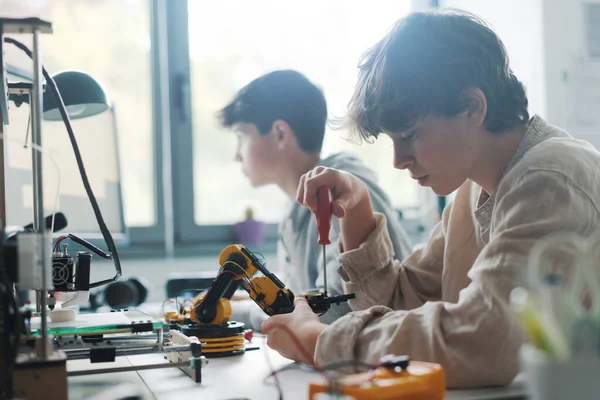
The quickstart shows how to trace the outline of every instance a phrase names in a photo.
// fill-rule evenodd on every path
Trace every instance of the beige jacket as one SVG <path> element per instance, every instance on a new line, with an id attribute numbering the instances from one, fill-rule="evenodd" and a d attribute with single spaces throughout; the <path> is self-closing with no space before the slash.
<path id="1" fill-rule="evenodd" d="M 574 139 L 564 131 L 549 125 L 538 116 L 529 120 L 529 128 L 492 196 L 488 197 L 473 181 L 467 181 L 458 191 L 454 202 L 445 209 L 442 220 L 433 230 L 427 245 L 403 261 L 392 260 L 392 247 L 386 231 L 384 217 L 378 213 L 376 228 L 358 249 L 344 253 L 340 243 L 340 271 L 346 291 L 356 293 L 356 298 L 351 304 L 353 312 L 336 321 L 319 336 L 314 359 L 320 366 L 336 361 L 357 359 L 372 363 L 385 354 L 408 354 L 412 359 L 440 363 L 445 369 L 449 387 L 477 387 L 509 384 L 519 371 L 518 351 L 525 337 L 507 302 L 510 291 L 523 282 L 529 250 L 537 239 L 555 231 L 572 231 L 587 236 L 600 228 L 600 154 L 588 143 Z"/>

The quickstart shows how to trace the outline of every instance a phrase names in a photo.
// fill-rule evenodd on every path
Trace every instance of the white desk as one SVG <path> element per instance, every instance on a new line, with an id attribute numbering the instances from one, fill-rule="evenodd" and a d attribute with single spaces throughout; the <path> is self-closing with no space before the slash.
<path id="1" fill-rule="evenodd" d="M 108 389 L 119 383 L 129 382 L 137 385 L 145 399 L 204 399 L 225 400 L 240 399 L 265 400 L 278 400 L 278 393 L 275 387 L 264 382 L 264 378 L 271 372 L 266 357 L 268 356 L 274 368 L 277 369 L 291 362 L 265 346 L 261 346 L 260 350 L 250 351 L 241 356 L 216 359 L 210 359 L 208 365 L 202 369 L 202 382 L 197 384 L 177 368 L 135 372 L 103 374 L 99 375 L 74 377 L 69 378 L 69 399 L 83 399 L 100 390 Z M 297 369 L 291 369 L 278 374 L 284 394 L 284 400 L 307 400 L 309 383 L 321 379 L 317 373 L 311 373 Z M 511 386 L 501 389 L 487 389 L 464 391 L 449 391 L 446 400 L 505 399 L 524 399 L 524 385 L 518 378 Z M 119 358 L 116 366 L 113 362 L 105 367 L 150 364 L 165 361 L 161 355 L 154 354 L 123 357 Z M 85 360 L 68 361 L 68 370 L 89 368 L 89 361 Z M 103 364 L 94 364 L 93 368 L 100 368 Z"/>

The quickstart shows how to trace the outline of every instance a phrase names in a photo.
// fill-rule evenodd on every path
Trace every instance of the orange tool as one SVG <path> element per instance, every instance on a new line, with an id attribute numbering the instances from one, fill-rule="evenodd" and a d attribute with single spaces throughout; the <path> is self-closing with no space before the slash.
<path id="1" fill-rule="evenodd" d="M 327 297 L 326 256 L 326 245 L 331 243 L 329 236 L 333 211 L 332 208 L 333 206 L 331 190 L 326 186 L 322 186 L 317 189 L 317 205 L 316 220 L 318 232 L 318 244 L 323 245 L 323 249 L 324 287 L 324 296 Z"/>
<path id="2" fill-rule="evenodd" d="M 368 372 L 347 375 L 333 382 L 328 382 L 311 383 L 309 387 L 309 400 L 316 400 L 319 393 L 332 393 L 331 399 L 335 396 L 348 396 L 353 399 L 358 400 L 376 399 L 381 400 L 443 400 L 446 392 L 446 379 L 444 371 L 441 365 L 427 362 L 409 361 L 407 357 L 406 365 L 398 367 L 381 365 L 377 368 Z"/>

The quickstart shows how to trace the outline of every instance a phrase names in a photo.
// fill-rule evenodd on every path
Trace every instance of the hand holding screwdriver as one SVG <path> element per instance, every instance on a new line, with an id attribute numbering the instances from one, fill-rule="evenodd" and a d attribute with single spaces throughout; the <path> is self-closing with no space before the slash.
<path id="1" fill-rule="evenodd" d="M 323 256 L 323 276 L 324 290 L 322 295 L 308 296 L 307 300 L 312 310 L 322 316 L 329 309 L 332 303 L 340 304 L 356 297 L 353 293 L 329 297 L 327 290 L 327 272 L 326 245 L 332 243 L 329 236 L 333 212 L 333 199 L 331 191 L 328 186 L 321 186 L 317 188 L 317 209 L 315 214 L 316 218 L 318 234 L 318 244 L 322 244 Z"/>
<path id="2" fill-rule="evenodd" d="M 333 214 L 340 219 L 340 238 L 344 251 L 349 251 L 359 247 L 376 226 L 367 185 L 360 179 L 347 172 L 319 166 L 301 176 L 296 197 L 299 203 L 310 209 L 316 214 L 318 209 L 318 199 L 317 192 L 322 185 L 328 187 L 331 191 L 333 203 L 332 210 Z"/>
<path id="3" fill-rule="evenodd" d="M 322 245 L 323 259 L 323 284 L 324 288 L 323 293 L 312 295 L 305 295 L 309 305 L 313 311 L 321 316 L 331 307 L 331 304 L 340 304 L 356 297 L 353 293 L 329 297 L 327 287 L 327 270 L 326 245 L 332 243 L 329 236 L 331 227 L 332 217 L 334 214 L 334 205 L 332 192 L 329 186 L 325 185 L 321 185 L 316 188 L 315 197 L 317 207 L 311 207 L 315 213 L 318 235 L 317 243 Z"/>

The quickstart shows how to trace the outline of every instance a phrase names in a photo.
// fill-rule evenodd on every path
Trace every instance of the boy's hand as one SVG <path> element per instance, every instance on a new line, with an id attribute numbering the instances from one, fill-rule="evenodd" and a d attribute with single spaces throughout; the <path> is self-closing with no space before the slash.
<path id="1" fill-rule="evenodd" d="M 300 295 L 296 297 L 294 302 L 295 308 L 292 313 L 276 315 L 269 318 L 262 324 L 261 330 L 267 337 L 267 345 L 278 352 L 285 357 L 297 361 L 310 365 L 314 365 L 314 355 L 318 336 L 328 326 L 320 322 L 319 318 L 312 310 L 304 297 Z"/>
<path id="2" fill-rule="evenodd" d="M 314 212 L 317 210 L 317 189 L 322 186 L 327 186 L 331 189 L 333 204 L 333 215 L 340 218 L 341 238 L 344 250 L 348 251 L 359 247 L 361 243 L 365 240 L 375 227 L 375 222 L 367 185 L 361 180 L 350 173 L 320 166 L 303 175 L 300 180 L 297 193 L 297 201 Z"/>
<path id="3" fill-rule="evenodd" d="M 314 212 L 317 210 L 317 189 L 322 186 L 326 186 L 330 188 L 332 194 L 333 204 L 333 215 L 339 218 L 345 217 L 348 213 L 352 213 L 353 209 L 357 207 L 364 207 L 368 204 L 370 209 L 370 202 L 368 190 L 366 184 L 361 180 L 349 173 L 335 169 L 319 166 L 301 176 L 297 192 L 297 201 Z"/>

